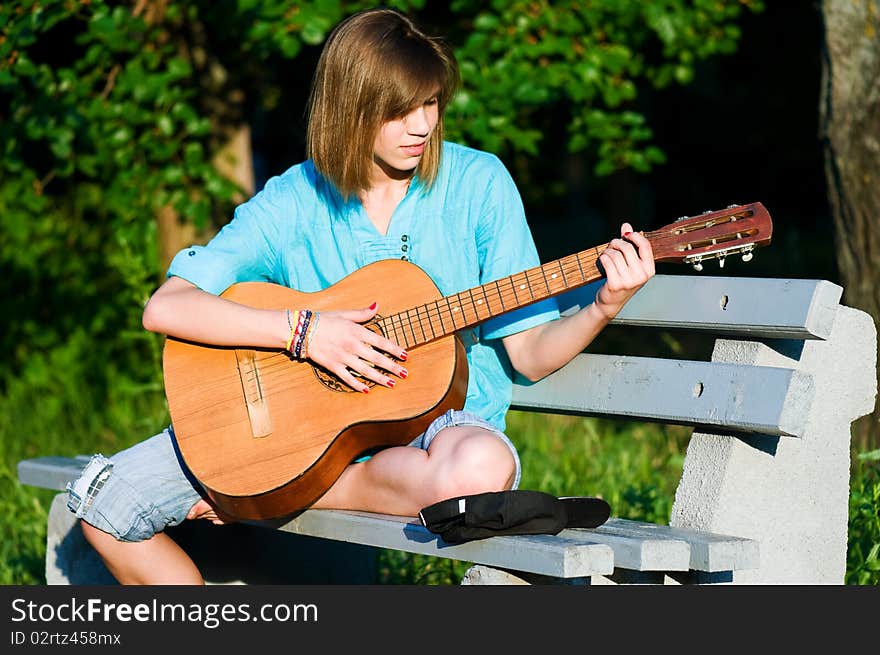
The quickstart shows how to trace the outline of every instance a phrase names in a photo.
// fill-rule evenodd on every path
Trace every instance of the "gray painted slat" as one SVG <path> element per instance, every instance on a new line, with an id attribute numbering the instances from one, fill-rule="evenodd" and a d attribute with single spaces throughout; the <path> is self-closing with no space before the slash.
<path id="1" fill-rule="evenodd" d="M 17 467 L 19 481 L 24 484 L 36 487 L 64 491 L 67 483 L 79 477 L 81 470 L 90 460 L 89 456 L 80 455 L 74 458 L 50 456 L 20 461 Z"/>
<path id="2" fill-rule="evenodd" d="M 429 531 L 414 518 L 369 513 L 328 510 L 308 510 L 278 529 L 288 532 L 459 560 L 509 569 L 527 571 L 555 577 L 567 578 L 606 574 L 612 572 L 615 564 L 612 547 L 591 540 L 589 534 L 557 535 L 500 536 L 456 545 L 438 544 L 438 537 Z"/>
<path id="3" fill-rule="evenodd" d="M 670 536 L 663 526 L 648 524 L 639 524 L 623 519 L 611 518 L 605 524 L 592 530 L 568 529 L 559 534 L 565 538 L 586 531 L 593 541 L 606 544 L 614 550 L 615 568 L 643 571 L 687 571 L 691 557 L 689 542 L 685 540 Z"/>
<path id="4" fill-rule="evenodd" d="M 666 423 L 713 427 L 729 431 L 798 437 L 802 434 L 814 391 L 812 377 L 791 369 L 697 361 L 591 354 L 581 354 L 554 374 L 533 384 L 519 378 L 513 389 L 512 408 L 540 411 L 648 419 Z"/>
<path id="5" fill-rule="evenodd" d="M 689 569 L 706 572 L 732 571 L 758 568 L 760 564 L 759 543 L 751 539 L 630 520 L 611 518 L 602 526 L 594 530 L 592 538 L 603 543 L 600 537 L 604 532 L 609 532 L 624 540 L 638 540 L 670 541 L 676 543 L 685 542 L 689 547 L 689 558 L 682 570 Z M 664 568 L 661 562 L 658 566 L 640 568 L 633 566 L 623 566 L 616 549 L 615 558 L 617 567 L 644 571 L 653 570 L 677 570 L 670 567 Z"/>
<path id="6" fill-rule="evenodd" d="M 709 331 L 720 334 L 742 335 L 757 338 L 828 339 L 843 288 L 825 280 L 698 276 L 682 275 L 655 275 L 624 307 L 612 324 Z M 571 291 L 558 297 L 560 308 L 564 314 L 572 313 L 592 302 L 601 281 Z"/>

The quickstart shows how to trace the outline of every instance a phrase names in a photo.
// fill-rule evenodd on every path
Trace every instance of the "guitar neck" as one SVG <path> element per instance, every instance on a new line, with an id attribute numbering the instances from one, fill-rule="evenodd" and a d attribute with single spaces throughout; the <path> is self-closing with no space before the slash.
<path id="1" fill-rule="evenodd" d="M 408 349 L 433 341 L 479 324 L 497 316 L 582 286 L 603 277 L 597 265 L 598 257 L 608 244 L 602 245 L 573 254 L 498 280 L 381 318 L 378 323 L 384 333 Z"/>

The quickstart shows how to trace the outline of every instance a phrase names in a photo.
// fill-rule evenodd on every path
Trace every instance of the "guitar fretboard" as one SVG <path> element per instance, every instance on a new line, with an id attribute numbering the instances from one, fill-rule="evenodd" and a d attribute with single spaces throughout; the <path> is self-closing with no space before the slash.
<path id="1" fill-rule="evenodd" d="M 608 244 L 599 246 L 570 255 L 504 278 L 481 285 L 380 319 L 378 323 L 384 334 L 406 348 L 410 349 L 474 326 L 496 316 L 559 294 L 594 281 L 602 277 L 597 265 L 598 257 Z"/>

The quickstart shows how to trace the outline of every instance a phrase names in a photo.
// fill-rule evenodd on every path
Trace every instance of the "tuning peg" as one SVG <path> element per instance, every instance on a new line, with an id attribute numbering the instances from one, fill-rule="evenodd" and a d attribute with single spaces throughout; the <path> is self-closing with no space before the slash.
<path id="1" fill-rule="evenodd" d="M 724 268 L 726 258 L 724 257 L 719 257 L 719 268 Z"/>
<path id="2" fill-rule="evenodd" d="M 743 262 L 747 262 L 751 261 L 753 257 L 753 253 L 751 252 L 747 252 L 742 255 L 742 260 Z"/>
<path id="3" fill-rule="evenodd" d="M 703 265 L 699 262 L 695 262 L 693 265 L 694 270 L 698 271 L 698 272 L 703 270 Z"/>

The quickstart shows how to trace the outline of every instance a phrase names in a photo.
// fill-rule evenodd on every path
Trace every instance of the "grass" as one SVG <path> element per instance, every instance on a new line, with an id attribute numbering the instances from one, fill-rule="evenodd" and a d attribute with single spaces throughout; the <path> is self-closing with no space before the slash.
<path id="1" fill-rule="evenodd" d="M 87 376 L 75 356 L 66 356 L 57 361 L 47 361 L 8 383 L 0 399 L 0 584 L 44 584 L 45 531 L 48 506 L 55 492 L 23 486 L 18 482 L 14 467 L 22 459 L 45 455 L 77 455 L 99 451 L 110 454 L 159 431 L 168 421 L 160 389 L 111 383 L 97 393 L 84 391 L 92 386 L 70 382 Z M 561 495 L 588 495 L 604 497 L 611 505 L 616 517 L 667 523 L 690 431 L 683 427 L 593 419 L 526 412 L 510 412 L 507 431 L 520 450 L 524 472 L 521 487 Z M 845 582 L 856 585 L 880 585 L 880 450 L 854 454 L 851 484 L 848 564 Z M 469 563 L 383 550 L 379 557 L 378 581 L 389 584 L 458 584 Z"/>

